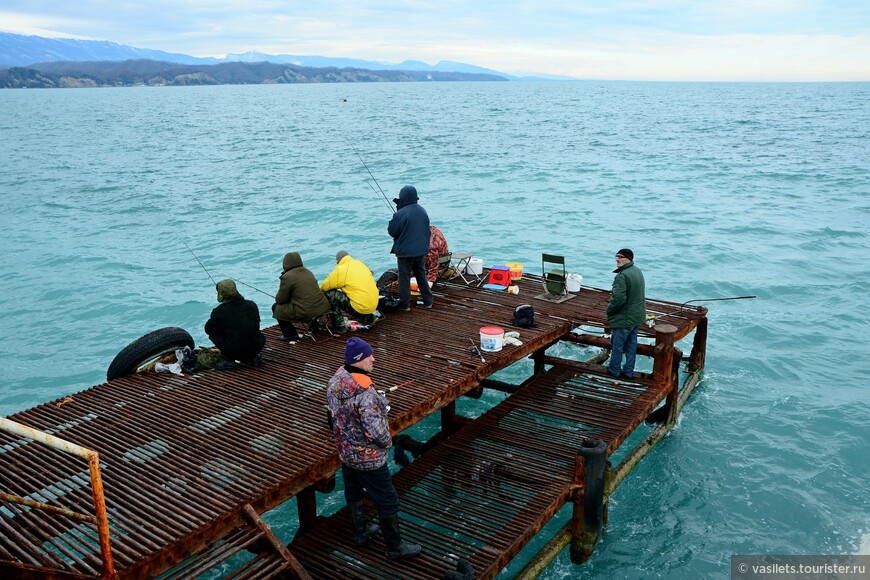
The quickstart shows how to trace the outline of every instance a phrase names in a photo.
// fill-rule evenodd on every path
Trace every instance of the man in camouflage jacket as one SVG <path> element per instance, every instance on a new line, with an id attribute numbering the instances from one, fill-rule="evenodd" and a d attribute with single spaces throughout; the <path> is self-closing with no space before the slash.
<path id="1" fill-rule="evenodd" d="M 401 539 L 398 520 L 399 502 L 387 464 L 388 451 L 393 443 L 387 418 L 387 399 L 375 389 L 369 374 L 373 370 L 374 358 L 372 347 L 362 339 L 352 337 L 345 344 L 345 363 L 330 380 L 326 394 L 336 448 L 341 461 L 345 495 L 354 527 L 356 545 L 363 544 L 382 530 L 387 548 L 387 557 L 391 559 L 411 557 L 421 553 L 421 546 L 405 542 Z M 381 525 L 368 524 L 362 502 L 367 492 L 378 511 Z"/>

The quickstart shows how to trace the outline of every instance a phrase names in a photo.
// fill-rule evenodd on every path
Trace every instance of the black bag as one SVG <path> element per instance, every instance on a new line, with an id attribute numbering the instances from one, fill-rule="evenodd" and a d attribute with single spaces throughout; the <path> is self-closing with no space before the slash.
<path id="1" fill-rule="evenodd" d="M 534 320 L 534 310 L 532 306 L 528 304 L 521 304 L 515 308 L 512 323 L 513 326 L 518 327 L 525 328 L 538 327 Z"/>
<path id="2" fill-rule="evenodd" d="M 179 362 L 183 373 L 192 374 L 196 372 L 197 368 L 197 356 L 190 346 L 185 346 L 182 351 L 182 356 Z M 176 352 L 176 356 L 178 359 L 178 352 Z"/>
<path id="3" fill-rule="evenodd" d="M 376 282 L 376 285 L 382 295 L 388 292 L 388 286 L 392 283 L 397 282 L 398 278 L 398 270 L 395 268 L 385 270 Z"/>

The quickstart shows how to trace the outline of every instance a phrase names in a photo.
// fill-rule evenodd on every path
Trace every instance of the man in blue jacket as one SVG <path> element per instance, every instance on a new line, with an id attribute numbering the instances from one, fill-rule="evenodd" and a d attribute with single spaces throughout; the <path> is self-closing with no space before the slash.
<path id="1" fill-rule="evenodd" d="M 425 260 L 429 250 L 431 232 L 428 214 L 424 208 L 418 204 L 418 196 L 416 188 L 407 184 L 400 191 L 399 197 L 393 200 L 397 205 L 397 210 L 388 224 L 388 232 L 394 241 L 391 252 L 397 256 L 399 300 L 397 310 L 409 311 L 411 294 L 410 283 L 411 273 L 416 277 L 424 308 L 432 308 L 433 296 L 427 280 L 427 273 Z"/>

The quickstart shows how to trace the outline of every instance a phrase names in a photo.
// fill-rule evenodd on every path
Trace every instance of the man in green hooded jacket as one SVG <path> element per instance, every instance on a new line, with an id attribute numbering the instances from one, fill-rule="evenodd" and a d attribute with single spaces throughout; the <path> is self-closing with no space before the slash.
<path id="1" fill-rule="evenodd" d="M 273 317 L 278 321 L 282 334 L 278 340 L 293 343 L 299 340 L 299 335 L 293 324 L 294 321 L 308 324 L 316 317 L 325 313 L 330 309 L 330 305 L 320 288 L 313 273 L 304 267 L 300 254 L 296 252 L 287 252 L 284 257 L 279 289 L 275 296 L 275 302 L 272 306 Z"/>
<path id="2" fill-rule="evenodd" d="M 634 373 L 639 325 L 646 320 L 645 293 L 645 283 L 643 274 L 633 261 L 633 250 L 624 247 L 616 253 L 617 268 L 613 271 L 616 275 L 612 288 L 612 295 L 607 307 L 607 315 L 608 325 L 611 330 L 611 354 L 608 372 L 610 376 L 632 378 Z M 623 353 L 625 357 L 625 365 L 622 366 Z"/>

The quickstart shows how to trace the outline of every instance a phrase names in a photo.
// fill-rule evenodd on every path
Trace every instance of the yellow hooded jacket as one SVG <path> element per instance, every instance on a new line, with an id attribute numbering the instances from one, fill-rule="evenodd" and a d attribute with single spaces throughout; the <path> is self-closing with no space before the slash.
<path id="1" fill-rule="evenodd" d="M 334 289 L 341 289 L 347 296 L 353 309 L 360 314 L 371 314 L 378 307 L 379 293 L 376 283 L 370 270 L 363 262 L 347 255 L 340 260 L 334 269 L 319 287 L 324 292 Z"/>

